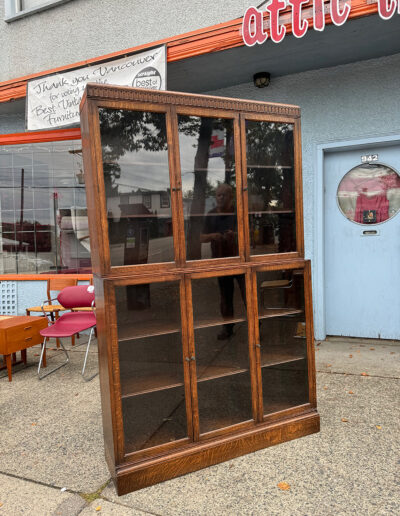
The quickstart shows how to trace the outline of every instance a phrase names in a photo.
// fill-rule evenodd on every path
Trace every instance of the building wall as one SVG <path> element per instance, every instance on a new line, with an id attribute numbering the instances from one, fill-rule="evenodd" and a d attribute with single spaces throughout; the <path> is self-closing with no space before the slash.
<path id="1" fill-rule="evenodd" d="M 184 2 L 177 0 L 75 0 L 9 23 L 4 22 L 4 0 L 0 4 L 0 82 L 114 52 L 237 18 L 242 16 L 249 4 L 248 0 L 226 0 L 222 3 L 211 0 L 192 0 Z"/>
<path id="2" fill-rule="evenodd" d="M 317 145 L 324 143 L 400 134 L 400 53 L 392 56 L 296 74 L 276 78 L 272 77 L 270 87 L 263 89 L 256 89 L 252 82 L 208 93 L 215 95 L 265 101 L 295 104 L 301 106 L 302 126 L 303 189 L 304 195 L 305 253 L 307 258 L 314 258 L 315 193 L 315 177 L 323 172 L 316 169 L 316 157 Z"/>
<path id="3" fill-rule="evenodd" d="M 400 102 L 398 93 L 400 89 L 400 54 L 392 56 L 280 77 L 272 77 L 271 84 L 267 89 L 257 89 L 251 82 L 208 93 L 215 95 L 257 100 L 298 104 L 302 110 L 303 192 L 304 190 L 305 246 L 306 257 L 313 260 L 315 256 L 315 178 L 323 171 L 317 169 L 316 152 L 318 144 L 385 136 L 392 134 L 400 134 Z M 2 114 L 0 105 L 0 134 L 23 131 L 23 112 Z M 50 52 L 45 52 L 37 58 L 49 61 L 45 64 L 34 64 L 32 71 L 43 70 L 50 67 L 81 59 L 76 54 L 72 57 L 63 55 L 62 62 L 49 62 L 55 59 Z M 133 38 L 130 43 L 109 41 L 110 49 L 95 50 L 96 43 L 93 43 L 93 56 L 143 42 Z M 190 27 L 186 27 L 187 22 L 171 24 L 168 35 L 198 27 L 198 20 Z M 75 0 L 58 9 L 66 9 L 75 4 L 93 4 L 90 0 L 83 1 Z M 148 38 L 149 41 L 164 36 L 151 33 Z M 227 18 L 232 17 L 233 11 L 227 9 Z M 19 69 L 18 75 L 30 72 Z M 27 23 L 36 23 L 33 16 Z M 76 45 L 77 53 L 83 41 Z M 205 21 L 200 24 L 205 25 L 214 21 Z M 47 12 L 54 14 L 58 8 Z M 46 16 L 45 12 L 35 16 Z M 37 290 L 39 284 L 32 291 Z"/>

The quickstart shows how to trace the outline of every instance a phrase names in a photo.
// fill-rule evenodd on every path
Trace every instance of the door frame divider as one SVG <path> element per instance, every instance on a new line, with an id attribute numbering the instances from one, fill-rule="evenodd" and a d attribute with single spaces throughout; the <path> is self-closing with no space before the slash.
<path id="1" fill-rule="evenodd" d="M 385 136 L 375 137 L 369 137 L 357 139 L 337 141 L 316 144 L 315 148 L 314 169 L 316 172 L 314 184 L 314 214 L 313 241 L 312 274 L 315 339 L 320 340 L 325 340 L 326 336 L 326 314 L 325 291 L 325 255 L 324 251 L 325 241 L 324 227 L 325 219 L 324 188 L 325 188 L 324 173 L 324 158 L 326 153 L 363 149 L 372 145 L 377 146 L 390 146 L 400 142 L 400 133 L 393 133 Z"/>

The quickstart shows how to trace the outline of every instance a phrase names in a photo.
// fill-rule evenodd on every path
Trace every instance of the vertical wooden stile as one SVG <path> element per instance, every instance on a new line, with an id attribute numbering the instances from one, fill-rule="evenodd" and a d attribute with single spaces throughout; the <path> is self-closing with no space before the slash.
<path id="1" fill-rule="evenodd" d="M 241 158 L 242 186 L 243 225 L 244 241 L 245 251 L 244 253 L 245 261 L 248 262 L 250 258 L 250 236 L 249 232 L 248 199 L 247 167 L 246 137 L 246 127 L 245 129 L 246 120 L 245 116 L 242 112 L 239 119 L 240 121 L 240 136 Z"/>
<path id="2" fill-rule="evenodd" d="M 184 372 L 184 384 L 185 392 L 186 410 L 188 434 L 189 438 L 193 441 L 194 437 L 192 412 L 193 414 L 192 403 L 192 393 L 191 376 L 190 361 L 187 360 L 190 356 L 189 344 L 190 340 L 189 334 L 190 334 L 188 314 L 187 311 L 187 296 L 186 279 L 183 274 L 180 279 L 180 294 L 181 312 L 182 334 L 182 361 Z"/>
<path id="3" fill-rule="evenodd" d="M 252 280 L 252 273 L 251 269 L 248 269 L 245 274 L 246 284 L 247 312 L 248 331 L 249 349 L 249 360 L 251 380 L 252 390 L 252 406 L 253 418 L 256 423 L 262 420 L 262 413 L 260 416 L 260 406 L 258 394 L 259 392 L 259 380 L 258 376 L 259 366 L 258 348 L 256 347 L 257 337 L 256 337 L 254 321 L 255 320 L 256 308 L 254 304 L 254 300 Z"/>
<path id="4" fill-rule="evenodd" d="M 301 133 L 301 127 L 300 118 L 296 118 L 294 122 L 294 157 L 295 179 L 295 189 L 296 223 L 296 248 L 300 257 L 304 258 L 304 246 L 303 201 L 302 165 Z"/>
<path id="5" fill-rule="evenodd" d="M 187 349 L 188 353 L 187 357 L 189 360 L 190 369 L 191 389 L 192 420 L 193 422 L 193 440 L 198 442 L 200 433 L 199 426 L 200 425 L 199 418 L 197 386 L 196 359 L 196 355 L 194 335 L 194 320 L 193 315 L 192 292 L 192 282 L 190 274 L 185 274 L 186 300 L 187 333 L 188 337 L 188 345 Z"/>
<path id="6" fill-rule="evenodd" d="M 240 260 L 244 262 L 246 259 L 246 243 L 244 227 L 245 225 L 243 202 L 243 167 L 242 160 L 241 137 L 240 115 L 237 114 L 234 119 L 234 144 L 235 158 L 236 180 L 236 192 L 237 214 L 238 238 Z"/>
<path id="7" fill-rule="evenodd" d="M 315 407 L 317 402 L 316 397 L 316 383 L 315 354 L 314 337 L 313 316 L 311 278 L 311 262 L 307 260 L 305 263 L 304 276 L 305 313 L 306 324 L 307 344 L 308 370 L 310 403 Z"/>
<path id="8" fill-rule="evenodd" d="M 167 124 L 168 154 L 171 191 L 173 235 L 175 258 L 175 263 L 177 267 L 182 267 L 185 260 L 184 232 L 183 227 L 182 189 L 180 171 L 179 149 L 178 140 L 178 128 L 176 110 L 174 106 L 169 106 L 167 110 Z"/>

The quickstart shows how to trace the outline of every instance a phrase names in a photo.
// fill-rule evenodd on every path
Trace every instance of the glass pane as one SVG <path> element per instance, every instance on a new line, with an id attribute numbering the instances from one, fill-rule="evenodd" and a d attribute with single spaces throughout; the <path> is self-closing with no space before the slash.
<path id="1" fill-rule="evenodd" d="M 252 419 L 251 389 L 248 352 L 248 333 L 246 311 L 245 276 L 239 275 L 193 280 L 192 285 L 197 382 L 200 426 L 201 434 Z"/>
<path id="2" fill-rule="evenodd" d="M 12 153 L 7 151 L 7 150 L 4 146 L 0 152 L 0 169 L 8 168 L 12 167 Z"/>
<path id="3" fill-rule="evenodd" d="M 118 327 L 119 353 L 125 447 L 127 453 L 187 437 L 186 412 L 185 402 L 180 310 L 179 281 L 115 287 Z"/>
<path id="4" fill-rule="evenodd" d="M 337 194 L 337 198 L 340 210 L 348 220 L 361 224 L 375 224 L 384 222 L 397 214 L 400 209 L 400 177 L 398 173 L 389 167 L 381 164 L 370 163 L 360 165 L 352 169 L 344 176 L 339 185 Z"/>
<path id="5" fill-rule="evenodd" d="M 123 110 L 100 109 L 100 123 L 109 234 L 111 265 L 116 266 L 168 262 L 174 261 L 174 249 L 173 244 L 166 120 L 165 113 L 138 112 Z"/>
<path id="6" fill-rule="evenodd" d="M 0 222 L 3 234 L 1 242 L 3 252 L 0 255 L 0 272 L 28 272 L 32 273 L 51 272 L 90 272 L 90 248 L 87 225 L 86 195 L 84 186 L 79 180 L 82 175 L 81 141 L 66 141 L 37 144 L 13 145 L 0 147 Z M 71 179 L 66 185 L 62 177 L 65 171 Z M 10 260 L 8 252 L 16 253 Z M 15 234 L 15 238 L 10 238 L 10 234 Z M 11 264 L 16 268 L 11 271 Z M 54 188 L 54 184 L 62 185 Z"/>
<path id="7" fill-rule="evenodd" d="M 295 216 L 294 161 L 293 125 L 280 123 L 252 121 L 246 121 L 246 144 L 250 245 L 250 254 L 255 255 L 296 251 Z"/>
<path id="8" fill-rule="evenodd" d="M 13 169 L 11 168 L 2 168 L 0 165 L 0 185 L 3 187 L 12 187 L 13 185 Z M 0 158 L 1 160 L 1 155 Z"/>
<path id="9" fill-rule="evenodd" d="M 174 388 L 150 392 L 137 396 L 122 399 L 122 409 L 125 443 L 125 453 L 130 453 L 181 439 L 187 437 L 187 430 L 184 387 L 174 387 Z"/>
<path id="10" fill-rule="evenodd" d="M 2 254 L 11 253 L 16 253 L 19 246 L 19 244 L 16 240 L 16 236 L 14 232 L 9 233 L 4 231 L 4 226 L 3 224 L 2 240 L 1 238 L 2 246 Z"/>
<path id="11" fill-rule="evenodd" d="M 234 143 L 233 120 L 179 115 L 178 120 L 181 169 L 185 227 L 186 248 L 187 260 L 194 260 L 238 256 L 237 222 L 236 205 L 236 173 L 234 153 Z"/>
<path id="12" fill-rule="evenodd" d="M 280 411 L 308 402 L 308 377 L 306 328 L 304 308 L 304 275 L 303 270 L 257 272 L 257 285 L 260 344 L 263 391 L 264 414 Z"/>

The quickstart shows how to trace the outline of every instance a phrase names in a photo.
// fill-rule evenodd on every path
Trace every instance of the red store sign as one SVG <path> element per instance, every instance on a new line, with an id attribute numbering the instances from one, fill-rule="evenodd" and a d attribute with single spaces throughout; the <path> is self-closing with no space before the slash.
<path id="1" fill-rule="evenodd" d="M 309 27 L 308 17 L 313 19 L 313 29 L 319 31 L 323 31 L 325 27 L 325 14 L 329 14 L 333 23 L 338 26 L 343 25 L 347 20 L 351 11 L 351 2 L 345 2 L 338 0 L 330 0 L 329 4 L 322 0 L 313 0 L 311 8 L 309 0 L 271 0 L 265 8 L 268 17 L 265 21 L 263 11 L 255 7 L 249 7 L 244 14 L 242 26 L 242 35 L 245 45 L 250 46 L 263 43 L 269 38 L 276 43 L 280 43 L 286 35 L 286 23 L 290 22 L 293 35 L 298 38 L 304 37 Z M 377 0 L 379 16 L 384 20 L 390 19 L 396 12 L 400 15 L 400 0 Z M 285 14 L 289 15 L 289 20 L 285 22 Z M 291 11 L 286 11 L 289 6 Z M 282 11 L 287 12 L 281 15 Z"/>

